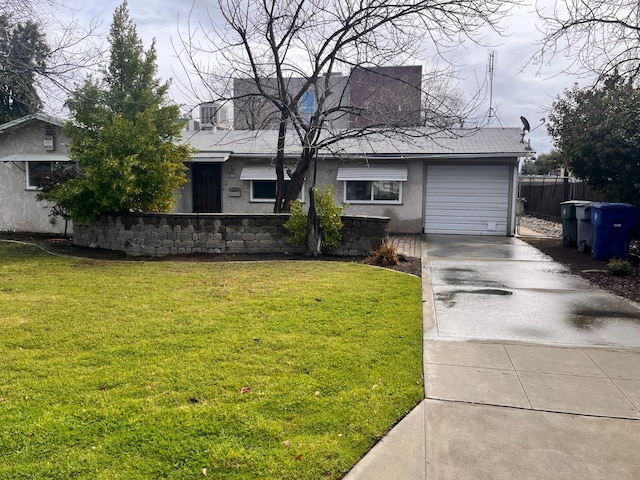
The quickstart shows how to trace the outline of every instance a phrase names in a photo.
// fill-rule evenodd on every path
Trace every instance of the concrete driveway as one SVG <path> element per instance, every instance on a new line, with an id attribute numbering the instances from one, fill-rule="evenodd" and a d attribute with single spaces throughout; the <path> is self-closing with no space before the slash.
<path id="1" fill-rule="evenodd" d="M 516 238 L 427 235 L 426 256 L 428 260 L 423 267 L 433 293 L 433 321 L 425 326 L 425 339 L 451 340 L 474 339 L 569 345 L 595 345 L 640 347 L 640 306 L 593 287 L 585 280 L 571 274 L 567 269 L 536 249 Z"/>
<path id="2" fill-rule="evenodd" d="M 396 426 L 348 474 L 344 480 L 427 480 L 528 479 L 576 480 L 612 478 L 634 480 L 640 476 L 640 306 L 593 287 L 526 243 L 514 238 L 427 235 L 422 241 L 425 399 Z"/>

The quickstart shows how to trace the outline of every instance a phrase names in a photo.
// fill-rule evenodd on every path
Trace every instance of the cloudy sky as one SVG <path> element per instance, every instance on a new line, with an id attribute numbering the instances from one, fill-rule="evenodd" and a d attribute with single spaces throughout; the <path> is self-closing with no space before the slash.
<path id="1" fill-rule="evenodd" d="M 451 59 L 461 66 L 461 89 L 470 97 L 478 90 L 478 84 L 487 79 L 487 68 L 490 51 L 495 51 L 493 83 L 493 105 L 496 115 L 490 126 L 521 127 L 520 116 L 527 117 L 533 131 L 530 135 L 532 147 L 541 153 L 551 150 L 552 144 L 541 121 L 546 115 L 554 98 L 577 81 L 584 85 L 585 80 L 562 74 L 562 58 L 555 59 L 551 65 L 545 65 L 541 69 L 531 66 L 523 69 L 527 61 L 537 50 L 536 43 L 541 37 L 541 25 L 535 12 L 534 0 L 519 7 L 502 23 L 506 36 L 487 35 L 483 46 L 465 45 L 451 53 Z M 207 5 L 216 3 L 197 0 L 194 5 L 190 0 L 129 0 L 130 14 L 147 48 L 154 37 L 157 43 L 159 74 L 164 79 L 174 78 L 171 94 L 176 102 L 187 105 L 189 101 L 179 81 L 185 74 L 176 56 L 174 45 L 180 45 L 178 30 L 183 30 L 191 10 L 194 18 L 205 18 Z M 107 33 L 114 10 L 120 4 L 120 0 L 64 0 L 64 6 L 59 8 L 55 14 L 67 19 L 75 19 L 78 23 L 87 25 L 96 18 L 102 22 L 100 29 L 103 33 Z M 553 9 L 554 0 L 537 0 L 538 7 Z M 488 101 L 482 107 L 488 110 Z M 424 58 L 425 66 L 430 59 Z"/>

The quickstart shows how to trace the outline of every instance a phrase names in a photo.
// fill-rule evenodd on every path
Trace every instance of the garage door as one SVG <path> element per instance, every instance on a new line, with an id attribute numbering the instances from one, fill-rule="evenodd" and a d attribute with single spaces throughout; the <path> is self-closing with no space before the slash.
<path id="1" fill-rule="evenodd" d="M 426 190 L 425 233 L 488 235 L 507 235 L 507 226 L 509 203 L 510 167 L 506 165 L 431 165 L 427 167 Z"/>

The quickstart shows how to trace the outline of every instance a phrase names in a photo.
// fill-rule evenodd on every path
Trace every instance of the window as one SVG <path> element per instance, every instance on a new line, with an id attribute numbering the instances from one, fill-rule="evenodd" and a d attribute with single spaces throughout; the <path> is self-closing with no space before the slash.
<path id="1" fill-rule="evenodd" d="M 250 165 L 244 167 L 241 172 L 240 179 L 250 181 L 250 202 L 274 202 L 276 195 L 276 176 L 275 167 L 271 166 Z M 304 185 L 298 199 L 304 201 Z M 289 181 L 285 180 L 285 188 L 287 188 Z"/>
<path id="2" fill-rule="evenodd" d="M 75 168 L 75 164 L 71 162 L 62 162 L 32 161 L 28 161 L 26 170 L 26 188 L 29 190 L 34 190 L 39 189 L 39 185 L 45 182 L 46 178 L 51 176 L 55 171 L 56 168 Z"/>
<path id="3" fill-rule="evenodd" d="M 345 194 L 345 202 L 370 202 L 397 203 L 401 203 L 401 182 L 393 181 L 346 181 Z"/>
<path id="4" fill-rule="evenodd" d="M 302 95 L 300 101 L 300 115 L 305 123 L 309 123 L 312 116 L 315 112 L 317 108 L 315 92 L 311 90 L 309 90 Z"/>
<path id="5" fill-rule="evenodd" d="M 27 189 L 39 189 L 38 185 L 42 184 L 45 180 L 45 177 L 52 175 L 53 166 L 53 162 L 27 162 Z"/>
<path id="6" fill-rule="evenodd" d="M 339 167 L 337 179 L 344 181 L 344 201 L 348 203 L 369 203 L 402 204 L 402 185 L 407 179 L 407 165 L 391 165 L 384 166 Z"/>
<path id="7" fill-rule="evenodd" d="M 276 180 L 251 180 L 251 202 L 274 202 L 276 195 Z M 290 183 L 289 181 L 285 181 L 285 190 Z M 303 188 L 301 192 L 301 196 L 298 198 L 302 199 Z"/>

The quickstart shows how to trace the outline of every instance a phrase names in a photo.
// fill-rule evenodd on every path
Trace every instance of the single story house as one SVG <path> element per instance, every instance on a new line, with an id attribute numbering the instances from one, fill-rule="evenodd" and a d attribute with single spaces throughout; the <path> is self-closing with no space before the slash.
<path id="1" fill-rule="evenodd" d="M 515 233 L 519 159 L 531 151 L 520 128 L 459 129 L 432 135 L 415 129 L 410 137 L 388 137 L 376 135 L 358 139 L 346 139 L 318 155 L 317 186 L 333 184 L 336 202 L 348 204 L 345 214 L 390 217 L 390 230 L 395 233 L 436 233 L 494 235 L 511 235 Z M 183 131 L 183 140 L 197 150 L 188 163 L 188 182 L 177 194 L 175 213 L 264 213 L 272 211 L 275 194 L 275 158 L 277 130 L 211 130 Z M 63 233 L 65 228 L 64 220 L 50 216 L 50 204 L 36 201 L 37 189 L 34 179 L 58 162 L 69 162 L 67 141 L 62 130 L 63 121 L 39 113 L 0 125 L 0 231 Z M 292 168 L 299 156 L 299 148 L 290 134 L 285 151 L 287 165 Z M 300 199 L 306 203 L 311 179 L 309 175 Z"/>
<path id="2" fill-rule="evenodd" d="M 333 185 L 336 202 L 349 204 L 344 213 L 352 215 L 390 216 L 390 231 L 396 233 L 436 233 L 510 236 L 515 234 L 519 159 L 531 151 L 521 128 L 483 128 L 479 129 L 463 129 L 429 135 L 427 131 L 413 130 L 411 136 L 392 138 L 380 135 L 344 140 L 318 155 L 317 185 Z M 185 141 L 197 150 L 188 169 L 189 181 L 182 190 L 175 208 L 176 212 L 264 213 L 272 211 L 275 194 L 275 158 L 277 130 L 218 130 L 214 129 L 184 132 Z M 300 150 L 291 133 L 285 151 L 286 164 L 293 169 Z M 300 199 L 305 202 L 308 195 L 303 191 Z M 305 191 L 312 179 L 308 174 Z"/>
<path id="3" fill-rule="evenodd" d="M 36 201 L 38 190 L 35 179 L 50 172 L 53 165 L 58 162 L 69 162 L 67 145 L 68 141 L 62 130 L 63 121 L 40 113 L 37 113 L 0 125 L 0 231 L 46 233 L 63 233 L 65 229 L 64 220 L 50 215 L 51 205 L 47 202 Z"/>

